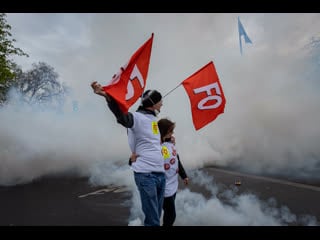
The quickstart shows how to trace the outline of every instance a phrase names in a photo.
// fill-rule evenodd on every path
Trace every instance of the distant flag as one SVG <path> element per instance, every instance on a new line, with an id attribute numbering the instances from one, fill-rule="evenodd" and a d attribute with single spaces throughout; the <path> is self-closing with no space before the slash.
<path id="1" fill-rule="evenodd" d="M 118 103 L 120 108 L 123 112 L 127 113 L 129 108 L 140 98 L 145 89 L 149 66 L 151 54 L 153 39 L 154 34 L 152 33 L 151 37 L 133 54 L 128 63 L 121 67 L 118 73 L 113 76 L 111 80 L 107 85 L 103 87 L 104 91 L 114 98 Z"/>
<path id="2" fill-rule="evenodd" d="M 224 112 L 226 102 L 224 94 L 214 65 L 212 61 L 183 81 L 182 83 L 189 97 L 191 107 L 193 123 L 196 130 L 200 129 L 209 123 L 215 120 L 218 116 Z"/>
<path id="3" fill-rule="evenodd" d="M 252 42 L 248 36 L 241 22 L 240 23 L 240 19 L 238 16 L 238 24 L 239 38 L 240 52 L 242 56 L 242 44 L 241 37 L 244 36 L 245 43 L 251 43 L 252 45 Z"/>

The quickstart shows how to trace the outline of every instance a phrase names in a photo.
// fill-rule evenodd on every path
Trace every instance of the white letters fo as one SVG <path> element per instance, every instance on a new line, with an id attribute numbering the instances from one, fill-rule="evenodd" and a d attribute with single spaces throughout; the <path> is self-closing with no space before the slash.
<path id="1" fill-rule="evenodd" d="M 199 88 L 193 89 L 194 93 L 197 94 L 202 92 L 206 92 L 208 96 L 202 99 L 198 104 L 198 109 L 202 110 L 209 109 L 213 109 L 218 107 L 221 105 L 222 101 L 221 95 L 221 91 L 217 82 L 216 83 L 210 84 Z M 206 106 L 204 105 L 211 100 L 216 100 L 216 102 L 217 103 Z M 214 95 L 212 94 L 211 89 L 215 89 L 216 94 Z"/>
<path id="2" fill-rule="evenodd" d="M 144 80 L 142 75 L 137 66 L 138 65 L 134 65 L 134 67 L 131 73 L 130 78 L 128 82 L 127 89 L 127 93 L 125 99 L 127 100 L 131 99 L 134 95 L 134 90 L 132 82 L 135 78 L 137 78 L 140 84 L 141 88 L 145 87 L 144 86 Z"/>
<path id="3" fill-rule="evenodd" d="M 132 82 L 135 78 L 137 78 L 140 84 L 141 88 L 145 87 L 144 86 L 144 80 L 142 75 L 137 65 L 134 65 L 134 67 L 130 75 L 130 78 L 127 85 L 127 93 L 125 97 L 125 100 L 129 100 L 130 99 L 134 96 L 134 88 Z M 126 64 L 122 67 L 121 67 L 119 72 L 113 76 L 113 77 L 110 84 L 114 84 L 118 82 L 120 79 L 122 73 L 126 68 L 128 64 Z"/>

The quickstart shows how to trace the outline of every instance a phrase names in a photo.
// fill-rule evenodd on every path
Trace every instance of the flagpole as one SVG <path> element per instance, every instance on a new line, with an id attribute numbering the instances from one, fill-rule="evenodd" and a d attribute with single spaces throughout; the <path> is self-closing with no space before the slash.
<path id="1" fill-rule="evenodd" d="M 242 44 L 241 40 L 240 27 L 240 19 L 238 15 L 238 24 L 239 38 L 240 53 L 242 56 Z"/>
<path id="2" fill-rule="evenodd" d="M 174 88 L 163 96 L 163 99 L 165 97 L 172 92 L 181 85 L 181 83 L 179 84 Z"/>

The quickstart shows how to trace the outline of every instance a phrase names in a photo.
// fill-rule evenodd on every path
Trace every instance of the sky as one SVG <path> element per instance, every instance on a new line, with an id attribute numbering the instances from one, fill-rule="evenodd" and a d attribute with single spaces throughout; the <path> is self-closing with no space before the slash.
<path id="1" fill-rule="evenodd" d="M 90 84 L 93 80 L 106 84 L 120 67 L 126 63 L 134 52 L 154 33 L 154 37 L 146 89 L 158 89 L 163 95 L 170 92 L 163 100 L 163 105 L 159 117 L 167 117 L 176 122 L 175 133 L 178 151 L 186 170 L 195 175 L 202 167 L 211 166 L 225 167 L 256 174 L 272 175 L 320 182 L 320 137 L 319 80 L 317 74 L 309 71 L 318 63 L 310 60 L 310 50 L 306 47 L 313 37 L 319 37 L 320 14 L 316 13 L 97 13 L 7 13 L 7 20 L 11 27 L 12 36 L 16 39 L 15 45 L 31 56 L 14 58 L 24 71 L 31 69 L 33 63 L 44 62 L 52 66 L 59 75 L 59 80 L 72 88 L 72 94 L 61 115 L 48 111 L 40 111 L 20 105 L 18 94 L 11 93 L 9 104 L 0 110 L 0 150 L 1 158 L 0 185 L 13 185 L 27 183 L 43 176 L 59 174 L 70 174 L 90 177 L 92 183 L 100 185 L 118 183 L 134 188 L 132 174 L 126 163 L 130 154 L 125 131 L 116 121 L 103 99 L 93 93 Z M 255 196 L 243 195 L 237 196 L 239 205 L 235 208 L 228 208 L 216 198 L 217 184 L 209 176 L 213 196 L 208 200 L 187 190 L 177 194 L 177 215 L 185 214 L 183 207 L 189 199 L 197 199 L 204 206 L 198 213 L 198 219 L 205 219 L 209 225 L 250 225 L 254 222 L 261 225 L 283 225 L 282 219 L 295 219 L 290 211 L 278 211 L 274 217 L 261 210 L 263 204 Z M 226 99 L 225 111 L 214 121 L 198 131 L 193 128 L 189 99 L 183 87 L 179 84 L 210 61 L 214 62 Z M 253 44 L 243 44 L 243 55 L 239 55 L 238 16 Z M 179 216 L 178 225 L 193 225 L 202 222 Z M 208 208 L 219 209 L 219 217 L 213 219 L 204 217 Z M 139 224 L 139 213 L 132 209 L 129 225 Z M 77 112 L 72 111 L 72 103 L 76 99 L 79 107 Z M 256 210 L 245 208 L 248 202 L 255 203 Z M 303 218 L 304 224 L 314 224 L 309 218 Z M 253 222 L 250 211 L 257 211 Z M 135 112 L 138 102 L 129 110 Z M 243 222 L 243 214 L 247 216 L 248 222 Z M 133 196 L 134 205 L 139 204 Z M 231 197 L 232 191 L 225 194 Z"/>

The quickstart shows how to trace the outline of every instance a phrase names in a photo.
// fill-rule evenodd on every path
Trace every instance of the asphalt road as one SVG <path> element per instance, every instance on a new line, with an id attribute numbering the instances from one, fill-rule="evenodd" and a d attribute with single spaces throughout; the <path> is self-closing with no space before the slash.
<path id="1" fill-rule="evenodd" d="M 215 168 L 206 168 L 202 171 L 211 176 L 213 176 L 216 183 L 220 185 L 221 189 L 235 187 L 237 188 L 239 194 L 244 193 L 251 193 L 257 196 L 262 200 L 267 200 L 271 198 L 276 199 L 278 205 L 284 205 L 288 207 L 292 213 L 298 216 L 307 215 L 314 216 L 318 219 L 318 224 L 320 227 L 320 184 L 315 182 L 311 185 L 297 182 L 289 181 L 283 179 L 259 176 L 241 173 L 233 171 Z M 206 195 L 206 191 L 198 188 L 200 187 L 190 185 L 190 188 L 194 191 L 199 191 Z"/>
<path id="2" fill-rule="evenodd" d="M 130 197 L 130 193 L 126 191 L 121 192 L 117 186 L 97 187 L 91 186 L 86 178 L 72 178 L 65 177 L 61 178 L 46 178 L 35 181 L 29 184 L 7 187 L 0 187 L 0 210 L 1 214 L 0 221 L 0 226 L 126 226 L 130 207 L 127 202 Z M 84 195 L 90 193 L 90 195 Z"/>
<path id="3" fill-rule="evenodd" d="M 130 201 L 131 195 L 124 187 L 117 186 L 94 187 L 88 184 L 88 179 L 84 178 L 72 178 L 64 177 L 62 178 L 43 178 L 28 184 L 6 187 L 4 186 L 0 187 L 0 225 L 3 226 L 114 226 L 128 226 L 128 218 L 130 214 Z M 276 179 L 243 174 L 236 172 L 213 168 L 206 168 L 201 170 L 214 177 L 215 182 L 225 188 L 236 187 L 238 188 L 239 193 L 248 192 L 253 193 L 263 199 L 267 199 L 271 197 L 276 198 L 279 203 L 286 205 L 295 214 L 309 214 L 315 216 L 320 220 L 320 186 L 303 184 Z M 192 183 L 188 187 L 193 191 L 200 192 L 206 196 L 206 190 Z M 236 181 L 242 184 L 237 185 Z"/>

